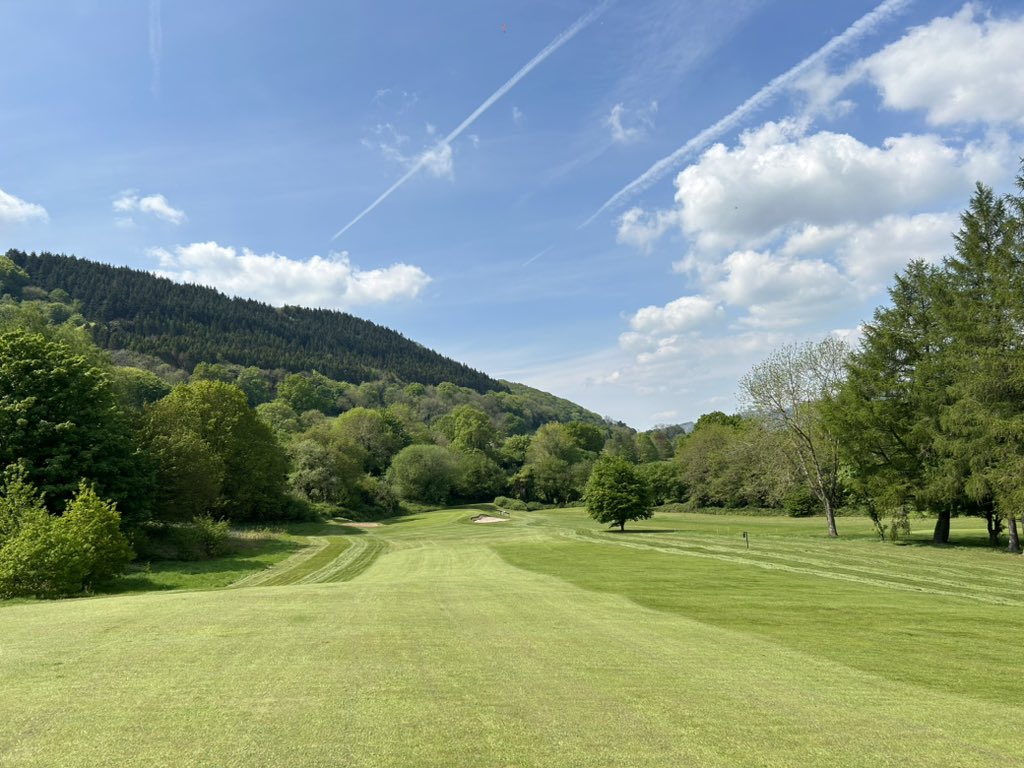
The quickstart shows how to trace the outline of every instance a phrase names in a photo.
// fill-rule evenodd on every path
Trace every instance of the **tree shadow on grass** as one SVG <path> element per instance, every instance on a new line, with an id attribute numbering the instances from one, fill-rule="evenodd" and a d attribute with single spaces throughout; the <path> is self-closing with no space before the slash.
<path id="1" fill-rule="evenodd" d="M 951 536 L 950 542 L 943 544 L 934 542 L 930 539 L 912 539 L 895 542 L 897 546 L 904 546 L 921 548 L 948 549 L 986 549 L 995 552 L 1007 552 L 1008 540 L 1005 535 L 1001 536 L 998 544 L 994 546 L 990 543 L 987 534 L 982 534 L 977 536 Z"/>
<path id="2" fill-rule="evenodd" d="M 620 530 L 617 528 L 612 529 L 604 529 L 604 533 L 621 534 L 652 534 L 675 533 L 680 532 L 676 529 L 664 529 L 642 528 L 627 528 L 624 530 Z"/>
<path id="3" fill-rule="evenodd" d="M 255 558 L 270 555 L 281 555 L 282 559 L 304 546 L 301 542 L 278 539 L 261 543 L 256 553 L 249 547 L 226 556 L 204 560 L 185 561 L 175 560 L 154 561 L 147 563 L 133 563 L 127 573 L 96 592 L 103 594 L 117 594 L 173 590 L 217 586 L 205 583 L 202 578 L 205 574 L 214 577 L 211 581 L 218 582 L 217 575 L 227 573 L 238 574 L 232 581 L 267 568 L 267 563 Z M 162 574 L 168 574 L 167 580 L 159 579 Z"/>

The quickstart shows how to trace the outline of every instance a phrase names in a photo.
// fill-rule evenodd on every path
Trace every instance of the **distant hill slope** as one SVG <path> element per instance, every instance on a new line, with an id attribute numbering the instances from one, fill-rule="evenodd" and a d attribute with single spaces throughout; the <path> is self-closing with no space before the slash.
<path id="1" fill-rule="evenodd" d="M 63 289 L 80 304 L 83 317 L 96 324 L 92 331 L 97 344 L 108 349 L 127 349 L 156 356 L 178 367 L 191 370 L 197 362 L 222 362 L 295 372 L 316 370 L 334 379 L 357 383 L 390 378 L 433 385 L 446 381 L 478 391 L 507 391 L 507 386 L 478 371 L 431 350 L 391 330 L 343 312 L 289 306 L 278 308 L 252 300 L 231 298 L 211 288 L 180 284 L 142 271 L 51 253 L 29 254 L 12 249 L 5 254 L 29 274 L 32 284 L 48 291 Z"/>

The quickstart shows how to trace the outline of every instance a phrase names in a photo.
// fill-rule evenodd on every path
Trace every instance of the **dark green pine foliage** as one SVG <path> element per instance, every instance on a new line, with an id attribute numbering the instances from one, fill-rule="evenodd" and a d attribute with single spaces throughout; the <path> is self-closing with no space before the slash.
<path id="1" fill-rule="evenodd" d="M 343 312 L 287 306 L 279 309 L 257 301 L 227 297 L 214 289 L 193 285 L 182 285 L 146 272 L 50 253 L 30 254 L 12 250 L 6 256 L 29 275 L 32 284 L 47 290 L 64 289 L 80 303 L 83 316 L 92 323 L 95 342 L 106 349 L 127 349 L 152 355 L 190 372 L 199 362 L 226 362 L 266 369 L 281 369 L 291 372 L 315 370 L 333 379 L 355 383 L 385 379 L 436 384 L 446 381 L 481 392 L 507 390 L 506 386 L 480 372 L 441 355 L 391 330 Z"/>
<path id="2" fill-rule="evenodd" d="M 956 254 L 945 261 L 951 289 L 947 301 L 942 303 L 943 322 L 951 341 L 945 357 L 954 382 L 951 388 L 952 402 L 942 416 L 939 446 L 963 474 L 964 489 L 968 497 L 979 504 L 993 504 L 997 515 L 1008 523 L 1011 551 L 1018 551 L 1017 522 L 1024 507 L 1024 250 L 1022 205 L 1019 197 L 996 197 L 991 189 L 979 184 L 966 212 L 961 215 L 961 229 L 955 236 Z M 1018 178 L 1018 186 L 1024 193 L 1024 180 Z"/>
<path id="3" fill-rule="evenodd" d="M 826 403 L 825 412 L 830 425 L 840 436 L 840 446 L 850 473 L 846 483 L 875 510 L 906 507 L 934 511 L 938 516 L 934 537 L 936 543 L 948 542 L 951 501 L 961 495 L 962 483 L 956 483 L 957 476 L 937 454 L 934 445 L 942 409 L 948 405 L 949 371 L 942 358 L 945 336 L 939 322 L 939 305 L 946 294 L 944 274 L 936 267 L 919 261 L 911 262 L 889 290 L 891 306 L 876 309 L 873 320 L 864 326 L 862 344 L 847 361 L 847 377 L 836 396 Z"/>

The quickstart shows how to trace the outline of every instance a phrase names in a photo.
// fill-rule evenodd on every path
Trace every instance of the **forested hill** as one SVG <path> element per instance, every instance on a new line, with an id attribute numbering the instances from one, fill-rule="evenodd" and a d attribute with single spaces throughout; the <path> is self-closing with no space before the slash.
<path id="1" fill-rule="evenodd" d="M 334 379 L 355 383 L 392 378 L 407 382 L 437 384 L 446 381 L 481 392 L 508 390 L 505 385 L 476 370 L 441 355 L 389 329 L 342 312 L 287 306 L 279 309 L 257 301 L 229 297 L 211 288 L 182 284 L 135 269 L 111 266 L 70 256 L 9 250 L 6 255 L 29 274 L 32 284 L 47 292 L 62 288 L 80 304 L 82 315 L 92 323 L 95 342 L 106 349 L 127 349 L 155 356 L 189 371 L 199 362 L 221 362 L 294 372 L 315 370 Z"/>

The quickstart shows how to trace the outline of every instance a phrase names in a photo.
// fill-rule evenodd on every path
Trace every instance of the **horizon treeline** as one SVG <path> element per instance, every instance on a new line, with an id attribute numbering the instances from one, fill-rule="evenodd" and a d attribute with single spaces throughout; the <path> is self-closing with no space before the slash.
<path id="1" fill-rule="evenodd" d="M 101 348 L 130 350 L 154 356 L 176 367 L 191 371 L 197 363 L 227 363 L 293 372 L 316 370 L 332 378 L 357 383 L 382 379 L 437 384 L 446 381 L 482 392 L 505 389 L 499 381 L 423 346 L 397 332 L 344 312 L 293 306 L 276 307 L 254 300 L 229 297 L 212 288 L 175 282 L 141 270 L 112 266 L 71 256 L 8 250 L 6 257 L 26 272 L 37 299 L 57 289 L 73 295 L 90 326 L 91 337 Z"/>

